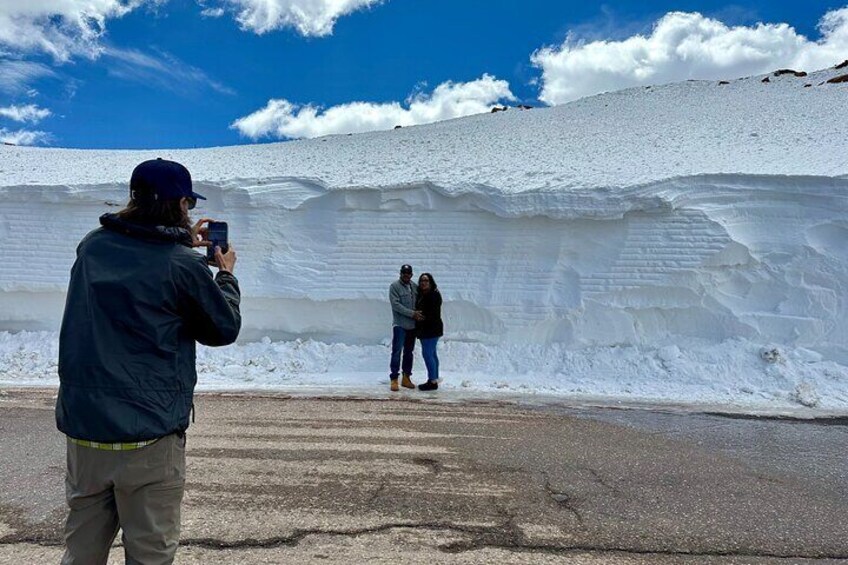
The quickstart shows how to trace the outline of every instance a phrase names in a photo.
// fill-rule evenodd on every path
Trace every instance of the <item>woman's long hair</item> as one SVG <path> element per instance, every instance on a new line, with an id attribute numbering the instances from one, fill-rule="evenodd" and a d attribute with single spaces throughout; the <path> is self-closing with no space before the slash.
<path id="1" fill-rule="evenodd" d="M 434 292 L 438 290 L 438 286 L 436 282 L 431 274 L 427 272 L 424 272 L 419 276 L 418 283 L 420 287 L 421 278 L 425 276 L 429 278 L 430 284 L 430 288 L 431 292 Z"/>
<path id="2" fill-rule="evenodd" d="M 120 218 L 128 222 L 147 225 L 174 227 L 178 227 L 191 230 L 191 222 L 188 214 L 183 211 L 179 199 L 159 200 L 139 200 L 131 199 L 123 210 L 117 213 Z"/>

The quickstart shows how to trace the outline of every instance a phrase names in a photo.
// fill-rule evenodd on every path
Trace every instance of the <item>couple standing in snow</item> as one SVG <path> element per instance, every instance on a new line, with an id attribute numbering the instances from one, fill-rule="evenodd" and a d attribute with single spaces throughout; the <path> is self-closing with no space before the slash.
<path id="1" fill-rule="evenodd" d="M 391 283 L 389 290 L 389 299 L 393 313 L 392 346 L 390 365 L 390 387 L 392 391 L 399 391 L 398 377 L 402 370 L 401 386 L 415 389 L 415 385 L 411 380 L 414 347 L 416 337 L 421 340 L 422 353 L 428 374 L 428 380 L 418 386 L 419 390 L 426 391 L 437 390 L 439 378 L 439 361 L 437 353 L 437 346 L 439 339 L 443 334 L 443 323 L 441 317 L 442 299 L 436 283 L 431 274 L 427 273 L 421 274 L 417 284 L 412 282 L 413 270 L 409 264 L 401 266 L 399 279 Z"/>

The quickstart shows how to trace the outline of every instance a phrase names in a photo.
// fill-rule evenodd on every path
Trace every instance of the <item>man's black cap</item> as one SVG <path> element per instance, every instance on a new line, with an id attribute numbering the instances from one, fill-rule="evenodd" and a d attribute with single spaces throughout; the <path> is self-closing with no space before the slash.
<path id="1" fill-rule="evenodd" d="M 135 200 L 177 200 L 184 197 L 188 198 L 205 200 L 205 197 L 192 191 L 192 182 L 190 173 L 184 166 L 176 162 L 159 158 L 142 162 L 133 171 L 130 182 L 130 197 Z"/>
<path id="2" fill-rule="evenodd" d="M 400 271 L 401 274 L 413 274 L 413 270 L 411 265 L 405 264 L 401 266 Z"/>

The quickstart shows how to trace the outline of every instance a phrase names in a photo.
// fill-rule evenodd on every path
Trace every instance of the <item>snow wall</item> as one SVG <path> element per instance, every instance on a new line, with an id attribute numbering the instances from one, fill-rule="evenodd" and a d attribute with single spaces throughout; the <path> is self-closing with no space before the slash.
<path id="1" fill-rule="evenodd" d="M 195 213 L 227 221 L 240 259 L 236 270 L 244 293 L 242 341 L 308 339 L 326 342 L 367 345 L 385 342 L 391 322 L 386 290 L 403 262 L 433 274 L 445 297 L 446 340 L 497 345 L 552 345 L 568 350 L 600 346 L 634 345 L 656 348 L 692 343 L 716 344 L 736 338 L 764 346 L 772 343 L 815 352 L 814 358 L 848 363 L 848 179 L 829 177 L 725 175 L 699 175 L 613 190 L 529 191 L 512 194 L 485 188 L 444 189 L 429 183 L 409 183 L 395 187 L 329 189 L 314 179 L 287 178 L 196 183 L 196 190 L 209 198 Z M 0 330 L 58 330 L 66 285 L 77 242 L 96 225 L 99 214 L 120 209 L 127 199 L 125 184 L 0 187 L 0 238 L 4 243 L 5 265 L 0 271 Z"/>

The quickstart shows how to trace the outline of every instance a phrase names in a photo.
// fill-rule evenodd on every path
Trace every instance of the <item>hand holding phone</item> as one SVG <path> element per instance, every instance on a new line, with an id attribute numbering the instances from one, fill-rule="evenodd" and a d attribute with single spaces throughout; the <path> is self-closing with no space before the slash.
<path id="1" fill-rule="evenodd" d="M 233 274 L 235 265 L 237 258 L 234 248 L 231 244 L 226 254 L 222 252 L 220 247 L 215 248 L 216 263 L 220 272 L 226 272 Z"/>
<path id="2" fill-rule="evenodd" d="M 207 248 L 207 263 L 211 265 L 218 265 L 215 248 L 220 247 L 222 254 L 227 254 L 229 250 L 228 237 L 228 224 L 225 222 L 209 221 L 207 225 L 206 239 L 210 244 Z"/>

